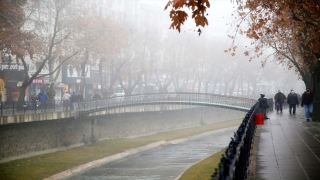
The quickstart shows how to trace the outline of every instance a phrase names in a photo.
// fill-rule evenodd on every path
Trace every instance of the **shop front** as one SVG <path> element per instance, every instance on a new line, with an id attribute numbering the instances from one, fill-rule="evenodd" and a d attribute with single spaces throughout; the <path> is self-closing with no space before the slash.
<path id="1" fill-rule="evenodd" d="M 70 70 L 70 65 L 65 65 L 63 66 L 62 75 L 62 81 L 65 86 L 67 86 L 68 87 L 64 89 L 66 89 L 71 93 L 73 92 L 78 93 L 80 90 L 81 76 L 81 70 L 79 70 L 75 68 L 71 71 Z M 87 99 L 91 99 L 91 98 L 95 92 L 99 90 L 100 84 L 99 70 L 95 70 L 89 65 L 87 65 L 86 68 L 85 85 L 85 89 L 84 98 Z"/>
<path id="2" fill-rule="evenodd" d="M 2 101 L 6 102 L 17 101 L 20 95 L 20 88 L 24 79 L 24 67 L 25 66 L 12 63 L 1 63 L 0 80 L 0 81 L 3 86 L 0 90 L 2 94 Z M 28 97 L 28 93 L 26 92 L 27 98 L 26 96 L 26 100 Z M 28 69 L 28 64 L 27 67 Z"/>

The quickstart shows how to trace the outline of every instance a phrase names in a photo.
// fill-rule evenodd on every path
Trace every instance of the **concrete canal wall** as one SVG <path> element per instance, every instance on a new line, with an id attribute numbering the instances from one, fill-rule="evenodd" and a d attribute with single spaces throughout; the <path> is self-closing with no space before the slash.
<path id="1" fill-rule="evenodd" d="M 102 140 L 104 139 L 123 138 L 146 135 L 164 131 L 168 131 L 178 129 L 203 125 L 212 123 L 244 116 L 244 112 L 227 109 L 212 107 L 193 107 L 188 109 L 166 110 L 150 112 L 130 112 L 119 114 L 112 114 L 100 116 L 93 116 L 86 119 L 74 119 L 74 118 L 59 120 L 33 122 L 4 125 L 0 126 L 0 161 L 9 158 L 47 150 L 75 145 L 80 145 Z"/>

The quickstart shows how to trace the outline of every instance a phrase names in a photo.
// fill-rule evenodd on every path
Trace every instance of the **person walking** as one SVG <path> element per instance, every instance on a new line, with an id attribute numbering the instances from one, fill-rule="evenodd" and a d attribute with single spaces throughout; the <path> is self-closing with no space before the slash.
<path id="1" fill-rule="evenodd" d="M 261 97 L 258 99 L 260 111 L 264 114 L 264 119 L 270 119 L 267 117 L 266 110 L 268 107 L 269 109 L 269 106 L 267 102 L 267 99 L 266 99 L 264 94 L 260 94 Z"/>
<path id="2" fill-rule="evenodd" d="M 305 111 L 306 121 L 309 122 L 311 117 L 312 117 L 313 107 L 313 94 L 310 89 L 311 88 L 306 88 L 306 91 L 302 94 L 301 107 L 304 107 Z"/>
<path id="3" fill-rule="evenodd" d="M 70 110 L 73 110 L 78 107 L 74 107 L 77 106 L 76 103 L 76 98 L 77 100 L 75 92 L 73 92 L 70 98 Z"/>
<path id="4" fill-rule="evenodd" d="M 36 113 L 36 111 L 38 97 L 36 94 L 36 92 L 33 92 L 31 99 L 32 101 L 32 106 L 34 109 Z"/>
<path id="5" fill-rule="evenodd" d="M 83 97 L 81 93 L 79 92 L 76 97 L 77 105 L 77 106 L 80 110 L 80 105 L 83 100 Z"/>
<path id="6" fill-rule="evenodd" d="M 68 111 L 69 103 L 69 102 L 71 95 L 67 92 L 66 91 L 62 98 L 63 102 L 63 111 Z"/>
<path id="7" fill-rule="evenodd" d="M 98 100 L 101 99 L 101 95 L 97 92 L 96 92 L 93 97 L 92 99 L 94 100 Z"/>
<path id="8" fill-rule="evenodd" d="M 295 115 L 296 109 L 296 104 L 298 107 L 299 103 L 298 96 L 293 90 L 291 90 L 287 97 L 287 102 L 289 105 L 289 113 Z"/>
<path id="9" fill-rule="evenodd" d="M 276 104 L 275 102 L 275 107 L 277 110 L 278 113 L 280 111 L 282 114 L 283 107 L 283 103 L 286 99 L 286 97 L 279 89 L 278 93 L 276 93 L 274 97 Z"/>
<path id="10" fill-rule="evenodd" d="M 40 102 L 40 107 L 41 105 L 40 109 L 41 107 L 41 112 L 46 112 L 46 101 L 48 100 L 47 96 L 44 92 L 43 90 L 38 94 L 38 98 Z"/>
<path id="11" fill-rule="evenodd" d="M 97 101 L 97 100 L 101 99 L 101 95 L 97 92 L 96 92 L 93 97 L 92 99 L 96 101 L 95 104 L 96 108 L 100 107 L 99 106 L 99 103 L 101 102 Z"/>

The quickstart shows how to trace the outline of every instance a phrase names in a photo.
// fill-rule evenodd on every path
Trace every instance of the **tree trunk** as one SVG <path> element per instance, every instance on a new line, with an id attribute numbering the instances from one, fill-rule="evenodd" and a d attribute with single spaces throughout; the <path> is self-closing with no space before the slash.
<path id="1" fill-rule="evenodd" d="M 210 75 L 208 79 L 205 83 L 205 93 L 209 93 L 208 90 L 208 86 L 211 81 L 212 81 L 214 73 L 214 66 L 213 64 Z"/>
<path id="2" fill-rule="evenodd" d="M 198 93 L 201 93 L 202 80 L 199 76 L 198 79 Z"/>
<path id="3" fill-rule="evenodd" d="M 25 85 L 27 84 L 23 85 L 20 87 L 20 94 L 18 99 L 18 103 L 17 110 L 19 111 L 23 110 L 23 106 L 25 102 L 24 100 L 25 96 L 25 93 L 28 86 Z"/>
<path id="4" fill-rule="evenodd" d="M 88 60 L 89 58 L 89 53 L 87 49 L 86 48 L 85 54 L 85 58 L 84 62 L 81 65 L 81 77 L 80 88 L 80 92 L 83 96 L 84 98 L 85 96 L 84 97 L 85 94 L 85 86 L 86 82 L 85 81 L 86 73 L 87 73 L 85 68 Z"/>
<path id="5" fill-rule="evenodd" d="M 109 95 L 109 94 L 106 87 L 106 80 L 105 76 L 106 77 L 103 73 L 105 58 L 101 58 L 100 60 L 99 69 L 100 82 L 101 88 L 101 94 L 103 98 L 106 97 L 110 96 Z"/>
<path id="6" fill-rule="evenodd" d="M 197 81 L 197 78 L 195 78 L 192 86 L 192 93 L 194 93 L 195 86 Z"/>
<path id="7" fill-rule="evenodd" d="M 49 59 L 48 62 L 49 73 L 52 72 L 53 72 L 54 68 L 54 59 Z M 54 80 L 54 74 L 50 74 L 49 77 L 49 82 L 53 82 Z"/>
<path id="8" fill-rule="evenodd" d="M 318 61 L 317 64 L 316 68 L 314 70 L 312 75 L 313 91 L 314 95 L 313 104 L 313 108 L 312 121 L 315 121 L 320 122 L 320 61 Z"/>

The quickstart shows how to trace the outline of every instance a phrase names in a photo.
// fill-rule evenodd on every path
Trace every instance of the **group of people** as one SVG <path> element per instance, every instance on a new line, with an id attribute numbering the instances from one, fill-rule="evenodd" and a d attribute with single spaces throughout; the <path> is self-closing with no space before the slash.
<path id="1" fill-rule="evenodd" d="M 43 90 L 37 95 L 34 91 L 31 98 L 33 106 L 34 106 L 35 109 L 37 105 L 37 101 L 41 102 L 40 103 L 40 106 L 41 112 L 46 112 L 46 103 L 48 99 L 48 98 L 44 91 Z"/>
<path id="2" fill-rule="evenodd" d="M 62 98 L 63 111 L 68 111 L 70 106 L 70 110 L 75 110 L 80 108 L 80 106 L 79 102 L 81 102 L 83 101 L 83 97 L 81 93 L 76 94 L 74 91 L 71 95 L 69 92 L 65 92 L 65 93 Z M 101 95 L 97 92 L 93 95 L 92 100 L 97 100 L 101 99 Z"/>
<path id="3" fill-rule="evenodd" d="M 283 104 L 286 100 L 289 106 L 289 113 L 295 115 L 296 111 L 296 106 L 300 106 L 298 105 L 300 104 L 298 95 L 292 90 L 290 92 L 286 97 L 279 89 L 278 93 L 276 93 L 274 97 L 275 103 L 275 108 L 277 111 L 277 113 L 282 113 L 283 108 Z M 306 121 L 309 122 L 312 115 L 313 109 L 313 94 L 310 89 L 311 88 L 306 88 L 306 91 L 302 94 L 301 101 L 301 107 L 304 107 L 305 111 Z M 259 107 L 264 115 L 265 119 L 269 119 L 266 114 L 266 109 L 270 108 L 265 97 L 265 94 L 260 94 L 261 96 L 259 99 Z"/>
<path id="4" fill-rule="evenodd" d="M 70 106 L 70 110 L 74 110 L 79 109 L 79 102 L 82 102 L 83 101 L 83 97 L 80 92 L 79 94 L 78 92 L 77 96 L 75 92 L 74 91 L 71 95 L 69 92 L 65 92 L 63 96 L 62 97 L 62 101 L 63 111 L 68 111 Z"/>
<path id="5" fill-rule="evenodd" d="M 79 109 L 79 102 L 81 102 L 83 101 L 83 97 L 81 93 L 76 94 L 74 91 L 71 95 L 69 92 L 65 92 L 63 96 L 62 97 L 62 102 L 61 102 L 63 109 L 63 111 L 68 111 L 70 107 L 70 110 L 74 110 Z M 38 100 L 40 102 L 40 106 L 41 112 L 46 112 L 46 104 L 48 100 L 48 98 L 45 92 L 43 90 L 37 95 L 34 91 L 31 98 L 32 102 L 36 109 L 37 104 Z M 102 99 L 101 98 L 101 96 L 97 91 L 92 98 L 94 100 Z"/>

